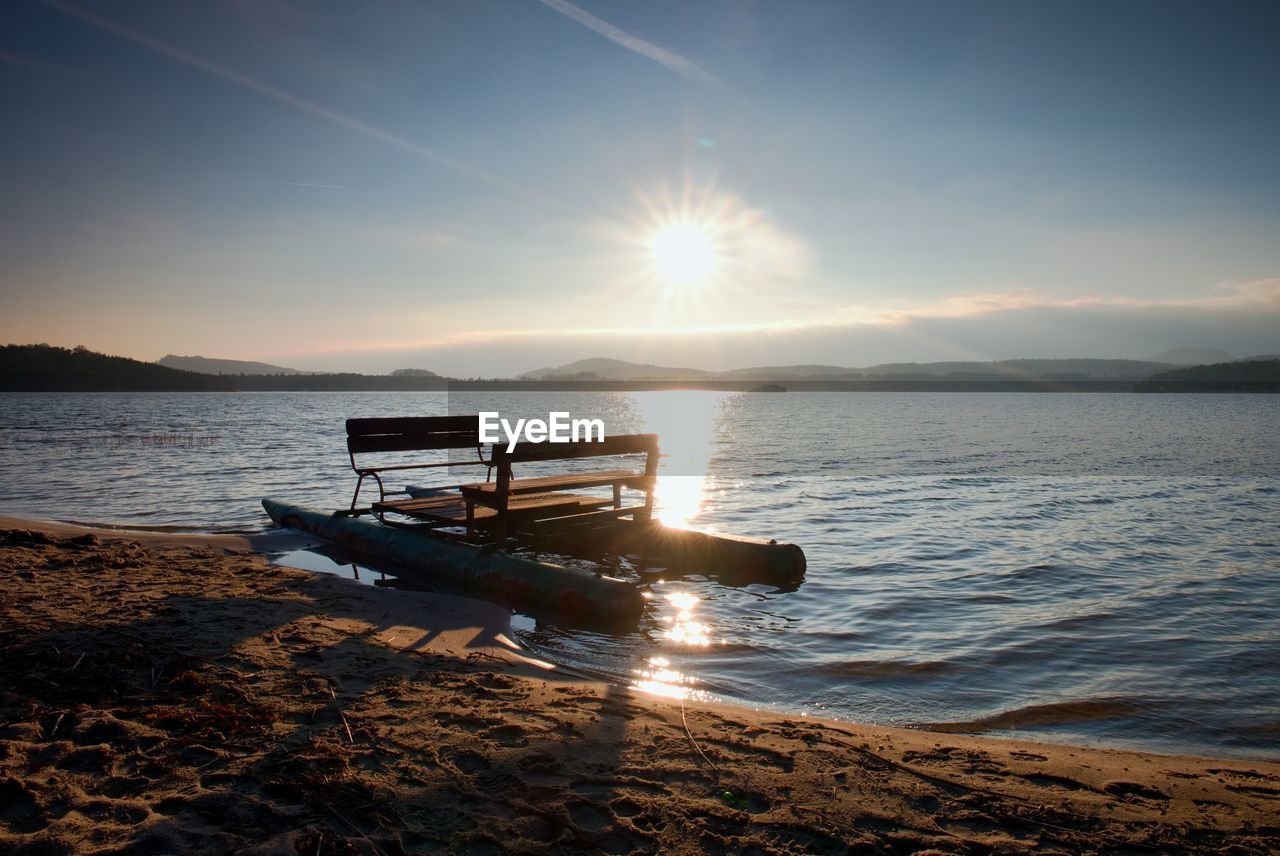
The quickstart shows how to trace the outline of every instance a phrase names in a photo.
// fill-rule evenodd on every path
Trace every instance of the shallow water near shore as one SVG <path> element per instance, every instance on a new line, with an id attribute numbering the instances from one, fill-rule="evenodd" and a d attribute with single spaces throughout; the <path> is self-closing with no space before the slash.
<path id="1" fill-rule="evenodd" d="M 1220 756 L 1280 758 L 1280 436 L 1280 398 L 1272 396 L 887 393 L 666 393 L 0 394 L 0 509 L 10 513 L 90 523 L 254 532 L 268 525 L 257 499 L 266 495 L 325 510 L 347 505 L 355 482 L 346 458 L 342 420 L 350 416 L 430 415 L 491 410 L 522 417 L 558 410 L 605 419 L 611 433 L 656 431 L 666 454 L 658 500 L 669 524 L 798 542 L 808 554 L 809 574 L 798 590 L 783 593 L 764 585 L 731 588 L 694 577 L 652 585 L 655 608 L 636 631 L 620 636 L 569 630 L 518 616 L 514 624 L 522 642 L 548 658 L 671 694 L 698 693 L 836 718 Z M 347 570 L 318 556 L 314 570 Z M 456 479 L 484 478 L 479 468 Z"/>

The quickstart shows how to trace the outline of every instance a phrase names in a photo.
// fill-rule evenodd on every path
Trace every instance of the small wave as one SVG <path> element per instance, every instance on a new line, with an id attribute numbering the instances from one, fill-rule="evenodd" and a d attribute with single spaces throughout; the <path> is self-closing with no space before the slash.
<path id="1" fill-rule="evenodd" d="M 1271 739 L 1280 738 L 1280 721 L 1274 720 L 1255 723 L 1246 724 L 1238 729 L 1244 733 L 1253 736 L 1271 738 Z"/>
<path id="2" fill-rule="evenodd" d="M 987 486 L 1006 483 L 1010 480 L 1003 477 L 970 477 L 954 476 L 941 479 L 943 483 L 962 486 Z"/>
<path id="3" fill-rule="evenodd" d="M 1037 505 L 1041 507 L 1064 507 L 1110 505 L 1114 504 L 1118 501 L 1116 497 L 1106 496 L 1067 496 L 1056 498 L 1046 498 Z"/>
<path id="4" fill-rule="evenodd" d="M 740 654 L 768 654 L 771 649 L 766 645 L 740 640 L 724 640 L 716 643 L 706 653 L 721 656 Z"/>
<path id="5" fill-rule="evenodd" d="M 1046 572 L 1051 573 L 1059 569 L 1052 563 L 1038 563 L 1017 568 L 1005 574 L 1006 578 L 1016 579 L 1028 576 L 1037 575 Z"/>
<path id="6" fill-rule="evenodd" d="M 172 524 L 130 524 L 108 523 L 76 520 L 72 519 L 65 522 L 77 526 L 94 529 L 124 532 L 132 531 L 150 533 L 177 534 L 207 534 L 212 532 L 221 534 L 242 533 L 246 531 L 241 529 L 214 528 L 201 528 Z"/>
<path id="7" fill-rule="evenodd" d="M 846 630 L 827 630 L 823 631 L 814 631 L 814 635 L 828 641 L 835 642 L 845 642 L 864 639 L 866 634 L 860 631 Z"/>
<path id="8" fill-rule="evenodd" d="M 917 662 L 888 660 L 854 660 L 822 663 L 805 670 L 811 673 L 835 677 L 856 678 L 923 678 L 955 670 L 956 666 L 948 661 L 921 661 Z"/>
<path id="9" fill-rule="evenodd" d="M 1149 710 L 1151 706 L 1131 699 L 1116 698 L 1112 699 L 1093 699 L 1026 706 L 971 720 L 948 722 L 912 723 L 909 727 L 948 733 L 966 733 L 999 730 L 1018 730 L 1083 722 L 1098 721 L 1133 715 Z"/>
<path id="10" fill-rule="evenodd" d="M 1043 630 L 1069 630 L 1106 621 L 1115 617 L 1115 612 L 1095 612 L 1087 614 L 1068 616 L 1043 622 L 1038 626 Z"/>
<path id="11" fill-rule="evenodd" d="M 999 593 L 979 593 L 965 596 L 961 599 L 968 603 L 1005 603 L 1016 600 L 1015 596 Z"/>

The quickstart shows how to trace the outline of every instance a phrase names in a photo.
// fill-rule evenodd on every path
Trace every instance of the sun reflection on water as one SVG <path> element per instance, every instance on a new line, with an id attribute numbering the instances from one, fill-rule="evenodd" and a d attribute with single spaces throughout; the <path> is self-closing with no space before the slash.
<path id="1" fill-rule="evenodd" d="M 695 619 L 695 612 L 698 600 L 694 595 L 686 592 L 677 592 L 667 596 L 667 600 L 676 609 L 675 614 L 665 618 L 672 625 L 664 631 L 663 636 L 666 640 L 686 646 L 708 647 L 711 643 L 708 625 Z"/>
<path id="2" fill-rule="evenodd" d="M 696 611 L 699 599 L 691 592 L 677 591 L 665 595 L 664 599 L 671 609 L 671 613 L 661 617 L 660 621 L 668 625 L 663 631 L 662 638 L 667 645 L 687 649 L 708 649 L 713 643 L 709 625 L 697 619 Z M 668 657 L 659 655 L 647 658 L 644 666 L 634 670 L 633 688 L 651 694 L 672 699 L 709 699 L 709 694 L 696 689 L 697 679 L 677 669 Z"/>
<path id="3" fill-rule="evenodd" d="M 705 493 L 706 476 L 660 474 L 654 491 L 655 507 L 655 516 L 667 527 L 686 528 L 702 509 Z"/>
<path id="4" fill-rule="evenodd" d="M 642 430 L 659 436 L 662 456 L 654 494 L 655 517 L 667 526 L 684 528 L 696 523 L 699 530 L 710 528 L 698 519 L 707 509 L 707 499 L 711 483 L 708 473 L 719 420 L 727 394 L 688 390 L 632 393 L 630 399 Z M 710 699 L 710 694 L 696 688 L 698 679 L 679 669 L 666 654 L 704 652 L 713 647 L 712 628 L 698 616 L 699 597 L 686 590 L 660 592 L 658 586 L 653 590 L 664 602 L 660 617 L 662 652 L 649 657 L 633 673 L 632 688 L 657 696 L 678 700 Z"/>
<path id="5" fill-rule="evenodd" d="M 659 435 L 662 457 L 655 492 L 655 516 L 666 526 L 686 528 L 705 510 L 709 481 L 707 476 L 717 421 L 725 394 L 696 391 L 633 392 L 632 398 L 645 431 Z"/>
<path id="6" fill-rule="evenodd" d="M 671 667 L 670 661 L 664 657 L 656 656 L 648 659 L 645 667 L 635 670 L 636 679 L 633 683 L 632 688 L 655 695 L 675 699 L 688 699 L 694 695 L 693 685 L 694 679 Z"/>

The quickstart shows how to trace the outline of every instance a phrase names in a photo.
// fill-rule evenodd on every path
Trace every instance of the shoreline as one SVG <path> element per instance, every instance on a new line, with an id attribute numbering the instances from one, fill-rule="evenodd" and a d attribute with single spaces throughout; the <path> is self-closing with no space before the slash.
<path id="1" fill-rule="evenodd" d="M 324 540 L 298 530 L 276 529 L 255 533 L 135 528 L 127 524 L 90 526 L 80 522 L 51 520 L 35 516 L 0 514 L 0 530 L 33 529 L 65 538 L 86 534 L 105 539 L 128 540 L 155 547 L 206 547 L 234 551 L 248 550 L 269 557 L 271 564 L 349 580 L 344 563 L 323 552 L 311 552 L 311 548 L 326 546 Z M 1018 741 L 1028 741 L 1066 747 L 1095 748 L 1164 756 L 1210 758 L 1225 762 L 1255 762 L 1280 763 L 1280 757 L 1231 752 L 1216 755 L 1211 746 L 1204 752 L 1154 740 L 1148 742 L 1099 744 L 1088 735 L 1043 734 L 1014 727 L 963 728 L 966 723 L 914 719 L 897 725 L 863 722 L 776 703 L 757 702 L 712 692 L 699 703 L 739 708 L 756 713 L 805 718 L 855 726 L 865 725 L 947 735 L 968 735 Z M 445 588 L 417 593 L 421 596 L 452 596 L 484 602 Z M 1070 708 L 1074 704 L 1069 701 L 1057 705 L 1020 707 L 1014 711 L 1038 713 L 1055 707 Z M 611 683 L 615 675 L 576 671 L 585 680 Z M 298 552 L 313 557 L 315 561 L 296 562 Z M 554 663 L 562 671 L 576 672 L 568 663 Z M 376 567 L 366 567 L 370 574 L 380 573 Z M 364 580 L 360 585 L 380 585 Z"/>
<path id="2" fill-rule="evenodd" d="M 137 528 L 122 525 L 94 525 L 0 513 L 0 530 L 25 530 L 38 531 L 60 538 L 73 538 L 88 534 L 104 540 L 127 540 L 151 547 L 168 548 L 180 547 L 216 549 L 230 551 L 249 551 L 266 554 L 302 549 L 319 544 L 320 540 L 299 532 L 274 530 L 258 534 L 214 533 Z"/>
<path id="3" fill-rule="evenodd" d="M 7 852 L 112 852 L 129 848 L 271 852 L 407 852 L 448 849 L 607 851 L 913 852 L 1147 851 L 1263 853 L 1280 846 L 1280 763 L 1162 755 L 860 725 L 717 704 L 672 701 L 582 679 L 524 655 L 507 635 L 508 610 L 469 599 L 380 588 L 271 564 L 248 546 L 256 537 L 79 529 L 0 517 L 0 607 L 6 654 L 0 701 L 0 843 Z"/>

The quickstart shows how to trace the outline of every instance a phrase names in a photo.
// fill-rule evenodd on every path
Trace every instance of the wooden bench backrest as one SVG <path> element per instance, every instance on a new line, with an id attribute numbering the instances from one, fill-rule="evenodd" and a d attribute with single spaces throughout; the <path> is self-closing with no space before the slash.
<path id="1" fill-rule="evenodd" d="M 565 443 L 519 443 L 508 453 L 506 445 L 496 444 L 493 449 L 494 464 L 559 460 L 641 453 L 649 455 L 655 465 L 658 448 L 658 436 L 654 434 L 613 435 L 597 442 L 580 441 Z"/>
<path id="2" fill-rule="evenodd" d="M 352 454 L 466 448 L 480 447 L 478 414 L 460 416 L 373 418 L 353 418 L 346 421 L 348 451 Z"/>

